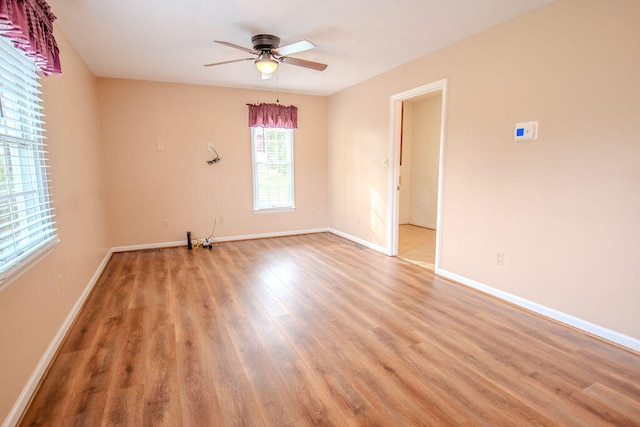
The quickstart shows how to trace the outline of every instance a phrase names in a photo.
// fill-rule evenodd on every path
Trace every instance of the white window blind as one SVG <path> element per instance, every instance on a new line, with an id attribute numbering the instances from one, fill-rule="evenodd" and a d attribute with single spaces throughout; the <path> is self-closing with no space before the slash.
<path id="1" fill-rule="evenodd" d="M 277 209 L 294 209 L 293 137 L 293 129 L 252 127 L 252 136 L 253 167 L 254 187 L 254 211 Z"/>
<path id="2" fill-rule="evenodd" d="M 48 186 L 46 159 L 46 148 L 43 135 L 41 105 L 37 69 L 31 60 L 21 51 L 17 49 L 5 37 L 0 37 L 0 285 L 8 278 L 37 258 L 57 241 L 56 232 Z"/>

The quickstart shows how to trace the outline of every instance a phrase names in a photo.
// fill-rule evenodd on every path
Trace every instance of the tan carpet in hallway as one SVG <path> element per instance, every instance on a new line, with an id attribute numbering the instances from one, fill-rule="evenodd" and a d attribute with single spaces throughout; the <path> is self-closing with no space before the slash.
<path id="1" fill-rule="evenodd" d="M 399 225 L 398 256 L 414 263 L 418 264 L 431 270 L 435 269 L 435 253 L 436 231 L 432 229 L 417 226 L 408 224 Z"/>

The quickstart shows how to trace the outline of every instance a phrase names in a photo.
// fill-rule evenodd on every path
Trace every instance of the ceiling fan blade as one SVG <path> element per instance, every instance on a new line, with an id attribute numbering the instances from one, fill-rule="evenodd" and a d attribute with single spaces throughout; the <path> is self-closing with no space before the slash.
<path id="1" fill-rule="evenodd" d="M 307 40 L 302 40 L 297 42 L 286 45 L 272 50 L 279 55 L 284 56 L 304 51 L 317 47 L 312 43 Z"/>
<path id="2" fill-rule="evenodd" d="M 217 43 L 230 47 L 254 54 L 258 54 L 255 50 L 241 46 L 228 42 L 224 41 L 214 40 L 215 43 Z"/>
<path id="3" fill-rule="evenodd" d="M 283 57 L 278 60 L 283 63 L 299 66 L 312 69 L 319 71 L 323 71 L 327 68 L 326 64 L 305 60 L 297 58 L 287 57 Z"/>
<path id="4" fill-rule="evenodd" d="M 255 58 L 241 58 L 243 59 L 238 59 L 220 62 L 208 64 L 204 64 L 205 67 L 214 66 L 231 63 L 244 61 L 247 60 L 251 60 L 255 61 Z"/>

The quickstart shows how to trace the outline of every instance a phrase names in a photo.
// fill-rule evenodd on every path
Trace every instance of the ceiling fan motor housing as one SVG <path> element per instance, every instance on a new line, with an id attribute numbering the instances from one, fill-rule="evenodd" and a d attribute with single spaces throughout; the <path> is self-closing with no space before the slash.
<path id="1" fill-rule="evenodd" d="M 252 38 L 253 49 L 259 52 L 266 51 L 270 51 L 279 47 L 280 42 L 280 38 L 276 36 L 267 34 L 256 34 Z"/>

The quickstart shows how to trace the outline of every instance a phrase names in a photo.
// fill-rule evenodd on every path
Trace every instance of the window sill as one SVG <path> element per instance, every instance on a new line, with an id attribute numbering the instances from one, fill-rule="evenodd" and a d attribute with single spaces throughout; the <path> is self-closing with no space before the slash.
<path id="1" fill-rule="evenodd" d="M 50 241 L 24 259 L 19 263 L 6 271 L 0 275 L 0 291 L 6 287 L 15 280 L 45 257 L 61 240 L 57 237 L 56 237 Z"/>
<path id="2" fill-rule="evenodd" d="M 254 213 L 258 214 L 267 213 L 278 213 L 291 212 L 295 211 L 295 207 L 288 207 L 286 208 L 276 208 L 258 209 L 254 209 Z"/>

